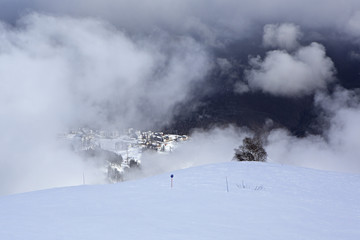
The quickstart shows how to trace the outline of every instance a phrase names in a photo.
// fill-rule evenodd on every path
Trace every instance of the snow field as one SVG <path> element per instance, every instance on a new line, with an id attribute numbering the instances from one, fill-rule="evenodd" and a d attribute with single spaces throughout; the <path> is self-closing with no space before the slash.
<path id="1" fill-rule="evenodd" d="M 170 189 L 170 173 L 144 179 L 109 185 L 81 186 L 48 190 L 0 197 L 0 239 L 67 239 L 71 240 L 86 239 L 201 239 L 320 239 L 360 239 L 360 209 L 359 205 L 360 195 L 360 175 L 336 173 L 267 163 L 248 163 L 231 162 L 191 168 L 174 172 L 174 188 Z M 228 181 L 229 193 L 226 187 L 226 177 Z"/>

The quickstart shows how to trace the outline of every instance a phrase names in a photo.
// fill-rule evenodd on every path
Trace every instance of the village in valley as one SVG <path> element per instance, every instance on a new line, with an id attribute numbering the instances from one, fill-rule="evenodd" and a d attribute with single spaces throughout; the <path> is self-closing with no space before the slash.
<path id="1" fill-rule="evenodd" d="M 137 171 L 141 170 L 141 158 L 144 151 L 153 151 L 162 154 L 168 154 L 175 150 L 181 142 L 189 140 L 187 135 L 168 134 L 161 132 L 145 131 L 135 130 L 131 128 L 123 131 L 115 130 L 95 130 L 87 128 L 80 128 L 64 134 L 59 134 L 59 139 L 63 140 L 71 146 L 72 150 L 88 161 L 91 160 L 96 161 L 107 176 L 109 182 L 117 182 L 126 180 L 127 174 L 133 171 Z"/>

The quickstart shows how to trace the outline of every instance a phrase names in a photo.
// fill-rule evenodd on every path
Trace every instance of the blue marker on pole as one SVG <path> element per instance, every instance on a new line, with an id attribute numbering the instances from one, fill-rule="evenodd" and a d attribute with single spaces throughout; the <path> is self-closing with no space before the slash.
<path id="1" fill-rule="evenodd" d="M 172 173 L 170 177 L 171 177 L 171 188 L 173 188 L 173 179 L 174 175 Z"/>

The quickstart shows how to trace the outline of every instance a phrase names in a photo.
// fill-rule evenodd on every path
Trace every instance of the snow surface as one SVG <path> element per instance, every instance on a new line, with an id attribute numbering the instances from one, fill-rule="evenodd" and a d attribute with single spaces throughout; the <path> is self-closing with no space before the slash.
<path id="1" fill-rule="evenodd" d="M 337 173 L 266 163 L 229 162 L 181 170 L 174 172 L 174 187 L 170 189 L 170 173 L 144 179 L 109 185 L 82 186 L 54 189 L 0 197 L 0 240 L 23 239 L 30 240 L 53 239 L 85 240 L 122 239 L 179 239 L 183 240 L 200 239 L 259 239 L 263 240 L 330 239 L 360 239 L 360 175 Z M 226 179 L 228 180 L 229 192 L 227 192 Z"/>

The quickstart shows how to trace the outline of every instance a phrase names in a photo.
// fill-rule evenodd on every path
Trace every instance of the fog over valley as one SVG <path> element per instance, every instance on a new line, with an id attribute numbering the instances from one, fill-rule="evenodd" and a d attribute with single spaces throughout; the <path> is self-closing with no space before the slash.
<path id="1" fill-rule="evenodd" d="M 141 165 L 141 170 L 123 176 L 128 180 L 203 164 L 232 161 L 236 149 L 245 137 L 260 136 L 268 155 L 267 162 L 286 164 L 332 171 L 360 173 L 360 2 L 353 0 L 339 2 L 334 0 L 290 1 L 201 0 L 197 1 L 129 0 L 70 0 L 56 1 L 34 0 L 0 0 L 0 195 L 64 186 L 108 183 L 109 166 L 120 172 L 127 168 L 132 157 Z M 103 162 L 88 160 L 90 155 L 95 159 L 112 156 L 118 160 Z"/>

